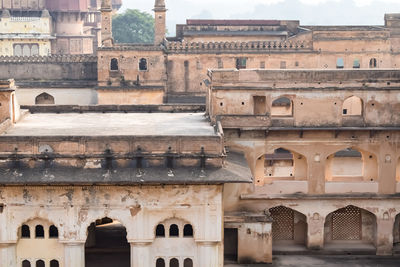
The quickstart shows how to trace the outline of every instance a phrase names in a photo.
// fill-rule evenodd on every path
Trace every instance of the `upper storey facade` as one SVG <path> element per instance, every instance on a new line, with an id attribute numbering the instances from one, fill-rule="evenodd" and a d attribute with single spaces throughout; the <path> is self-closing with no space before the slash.
<path id="1" fill-rule="evenodd" d="M 111 1 L 109 9 L 103 9 L 103 41 L 98 53 L 98 71 L 99 99 L 102 104 L 157 104 L 174 101 L 183 96 L 195 101 L 205 97 L 207 89 L 204 82 L 207 78 L 207 69 L 316 69 L 357 69 L 398 68 L 400 64 L 400 14 L 386 14 L 384 26 L 313 26 L 301 25 L 300 21 L 279 20 L 187 20 L 187 24 L 177 25 L 177 36 L 165 38 L 166 5 L 164 1 L 155 1 L 155 40 L 153 45 L 117 44 L 112 43 L 112 28 L 111 21 L 105 18 L 112 16 Z M 119 98 L 102 97 L 105 92 L 112 92 L 114 96 L 120 95 Z"/>

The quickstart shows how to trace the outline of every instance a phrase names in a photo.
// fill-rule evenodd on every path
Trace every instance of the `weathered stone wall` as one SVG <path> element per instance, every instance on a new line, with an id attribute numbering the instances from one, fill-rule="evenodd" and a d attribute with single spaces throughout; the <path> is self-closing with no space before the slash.
<path id="1" fill-rule="evenodd" d="M 127 239 L 131 246 L 131 266 L 140 267 L 153 266 L 156 258 L 161 257 L 193 258 L 196 266 L 223 267 L 222 256 L 222 235 L 221 231 L 223 223 L 222 210 L 222 186 L 134 186 L 114 187 L 1 187 L 0 192 L 0 254 L 2 258 L 0 266 L 9 267 L 17 267 L 16 258 L 16 247 L 21 246 L 22 242 L 18 233 L 22 224 L 38 219 L 46 221 L 56 226 L 59 232 L 58 244 L 63 244 L 64 252 L 53 256 L 66 259 L 60 266 L 71 267 L 84 267 L 84 245 L 87 238 L 87 230 L 90 224 L 99 219 L 106 217 L 119 221 L 127 229 Z M 180 238 L 170 242 L 164 242 L 155 238 L 155 229 L 158 224 L 168 222 L 168 220 L 184 222 L 192 224 L 194 232 L 194 238 L 188 243 L 189 239 Z M 171 244 L 176 249 L 170 250 Z M 41 251 L 45 253 L 50 251 Z"/>
<path id="2" fill-rule="evenodd" d="M 31 80 L 43 80 L 47 81 L 52 80 L 97 80 L 97 61 L 96 57 L 87 56 L 50 56 L 48 57 L 0 57 L 0 79 L 15 79 L 16 81 Z"/>

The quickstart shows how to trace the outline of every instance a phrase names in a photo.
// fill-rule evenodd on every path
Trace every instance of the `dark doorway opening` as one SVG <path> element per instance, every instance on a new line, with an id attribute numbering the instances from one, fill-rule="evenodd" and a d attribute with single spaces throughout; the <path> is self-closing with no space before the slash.
<path id="1" fill-rule="evenodd" d="M 106 217 L 91 224 L 88 228 L 88 235 L 85 247 L 85 266 L 88 267 L 130 267 L 130 245 L 127 241 L 127 235 L 126 228 L 119 222 Z"/>
<path id="2" fill-rule="evenodd" d="M 231 262 L 236 263 L 238 260 L 238 229 L 236 228 L 225 228 L 224 231 L 224 258 L 226 262 Z"/>

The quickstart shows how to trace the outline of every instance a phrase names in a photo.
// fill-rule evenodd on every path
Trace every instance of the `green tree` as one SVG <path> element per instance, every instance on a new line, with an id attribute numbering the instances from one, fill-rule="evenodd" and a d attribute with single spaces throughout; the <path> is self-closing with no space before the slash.
<path id="1" fill-rule="evenodd" d="M 113 37 L 116 43 L 153 43 L 154 39 L 154 20 L 153 16 L 146 12 L 142 12 L 136 9 L 127 9 L 124 13 L 118 14 L 113 17 Z"/>

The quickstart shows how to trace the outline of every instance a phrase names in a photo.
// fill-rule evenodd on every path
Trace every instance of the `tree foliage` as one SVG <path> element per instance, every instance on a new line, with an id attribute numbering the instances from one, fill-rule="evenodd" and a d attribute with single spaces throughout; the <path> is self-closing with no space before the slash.
<path id="1" fill-rule="evenodd" d="M 153 16 L 146 12 L 142 12 L 136 9 L 127 9 L 124 13 L 118 14 L 113 17 L 113 37 L 116 43 L 153 43 L 154 39 L 154 20 Z"/>

